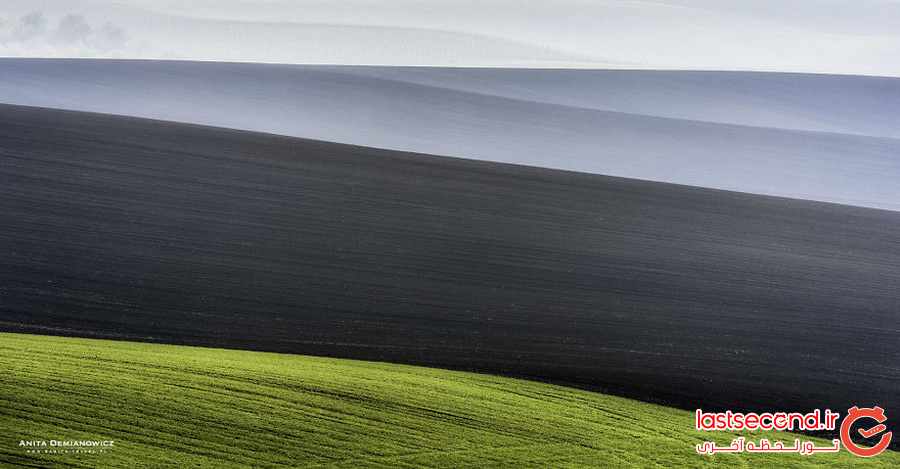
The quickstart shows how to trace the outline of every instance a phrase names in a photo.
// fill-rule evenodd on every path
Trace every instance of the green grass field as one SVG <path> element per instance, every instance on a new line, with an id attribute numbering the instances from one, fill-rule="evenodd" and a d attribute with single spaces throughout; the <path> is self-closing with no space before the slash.
<path id="1" fill-rule="evenodd" d="M 119 467 L 454 467 L 655 467 L 724 465 L 742 467 L 848 467 L 899 467 L 900 454 L 891 451 L 869 460 L 856 458 L 843 451 L 837 455 L 696 455 L 694 445 L 709 437 L 726 446 L 734 435 L 694 432 L 692 413 L 616 397 L 521 380 L 409 366 L 266 353 L 0 333 L 0 466 Z M 115 445 L 102 454 L 32 454 L 19 447 L 19 440 L 114 439 Z M 771 439 L 793 440 L 794 434 L 769 435 Z"/>

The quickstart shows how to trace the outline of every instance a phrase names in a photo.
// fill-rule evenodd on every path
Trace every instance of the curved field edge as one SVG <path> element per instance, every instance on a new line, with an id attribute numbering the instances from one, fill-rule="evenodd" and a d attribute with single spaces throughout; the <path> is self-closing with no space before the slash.
<path id="1" fill-rule="evenodd" d="M 732 433 L 702 434 L 694 430 L 691 412 L 548 384 L 485 375 L 401 365 L 269 353 L 99 340 L 0 333 L 0 465 L 91 467 L 465 467 L 696 466 L 723 464 L 747 467 L 758 464 L 797 467 L 839 466 L 898 467 L 900 454 L 889 452 L 865 461 L 843 452 L 837 455 L 720 455 L 705 457 L 695 454 L 694 445 L 706 439 L 729 444 Z M 19 447 L 19 440 L 114 439 L 114 447 L 101 454 L 32 454 Z M 755 438 L 793 439 L 793 435 L 747 434 Z"/>

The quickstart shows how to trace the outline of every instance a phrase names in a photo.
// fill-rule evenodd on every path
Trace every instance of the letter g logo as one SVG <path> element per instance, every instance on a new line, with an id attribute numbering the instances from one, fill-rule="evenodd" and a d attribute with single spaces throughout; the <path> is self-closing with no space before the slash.
<path id="1" fill-rule="evenodd" d="M 840 430 L 840 435 L 843 446 L 854 455 L 862 457 L 870 457 L 878 455 L 888 447 L 892 438 L 892 432 L 883 433 L 880 440 L 875 446 L 871 447 L 857 446 L 850 437 L 850 430 L 853 423 L 860 419 L 869 418 L 876 421 L 879 425 L 866 429 L 859 428 L 858 432 L 865 438 L 870 438 L 886 429 L 886 425 L 882 424 L 887 420 L 884 410 L 880 407 L 868 408 L 859 408 L 855 406 L 848 410 L 848 414 L 843 421 Z"/>

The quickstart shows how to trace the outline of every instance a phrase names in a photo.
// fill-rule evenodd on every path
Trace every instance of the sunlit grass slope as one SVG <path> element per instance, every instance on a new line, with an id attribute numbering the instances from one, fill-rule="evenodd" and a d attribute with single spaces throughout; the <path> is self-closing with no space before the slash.
<path id="1" fill-rule="evenodd" d="M 705 458 L 694 453 L 694 444 L 712 436 L 723 445 L 731 441 L 732 434 L 702 435 L 692 430 L 692 413 L 553 385 L 483 375 L 399 365 L 267 353 L 0 333 L 0 466 L 137 467 L 450 467 L 703 466 L 716 464 L 767 467 L 846 466 L 851 463 L 871 467 L 900 466 L 900 454 L 888 453 L 867 461 L 847 455 L 719 455 Z M 19 440 L 114 439 L 114 447 L 101 454 L 32 454 L 19 447 Z"/>

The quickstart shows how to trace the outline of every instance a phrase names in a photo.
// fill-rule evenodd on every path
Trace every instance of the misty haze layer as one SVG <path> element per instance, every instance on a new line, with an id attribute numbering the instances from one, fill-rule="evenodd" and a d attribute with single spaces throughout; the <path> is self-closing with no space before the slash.
<path id="1" fill-rule="evenodd" d="M 764 194 L 900 210 L 900 79 L 867 77 L 721 72 L 522 70 L 303 66 L 211 63 L 0 59 L 0 102 L 129 115 L 266 132 L 359 145 L 547 167 Z"/>
<path id="2" fill-rule="evenodd" d="M 344 0 L 340 1 L 298 0 L 5 0 L 0 3 L 0 56 L 174 59 L 286 63 L 522 67 L 542 67 L 754 70 L 900 76 L 900 3 L 895 0 L 657 0 L 543 0 L 537 3 L 514 0 Z"/>

